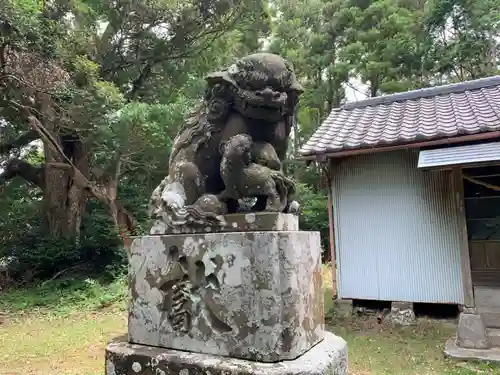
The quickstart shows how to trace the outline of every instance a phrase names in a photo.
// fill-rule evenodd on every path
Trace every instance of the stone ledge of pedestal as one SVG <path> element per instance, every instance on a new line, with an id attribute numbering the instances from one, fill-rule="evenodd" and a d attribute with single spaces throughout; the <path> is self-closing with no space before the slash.
<path id="1" fill-rule="evenodd" d="M 273 212 L 259 212 L 255 213 L 243 213 L 220 215 L 220 223 L 205 226 L 193 227 L 188 227 L 168 228 L 160 221 L 155 222 L 150 232 L 151 235 L 184 234 L 207 233 L 234 232 L 261 231 L 299 231 L 299 220 L 298 215 Z"/>
<path id="2" fill-rule="evenodd" d="M 130 251 L 129 270 L 130 274 L 129 339 L 132 343 L 267 362 L 296 358 L 308 350 L 323 338 L 324 322 L 320 238 L 318 232 L 293 231 L 269 231 L 265 232 L 240 232 L 150 236 L 134 239 Z"/>
<path id="3" fill-rule="evenodd" d="M 282 375 L 348 375 L 348 363 L 347 344 L 343 339 L 329 332 L 325 332 L 324 339 L 297 359 L 273 363 L 264 363 L 198 353 L 191 353 L 127 343 L 125 339 L 115 341 L 108 345 L 106 351 L 106 370 L 105 375 L 135 375 L 144 374 L 165 375 L 169 374 L 192 375 Z"/>

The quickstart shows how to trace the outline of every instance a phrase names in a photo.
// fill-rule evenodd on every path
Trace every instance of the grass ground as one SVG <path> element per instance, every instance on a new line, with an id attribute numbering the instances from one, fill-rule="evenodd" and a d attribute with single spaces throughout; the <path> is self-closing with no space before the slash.
<path id="1" fill-rule="evenodd" d="M 125 282 L 121 280 L 106 285 L 92 280 L 77 282 L 57 282 L 28 290 L 11 292 L 0 295 L 0 375 L 103 375 L 103 356 L 106 343 L 111 337 L 124 333 L 126 329 L 125 300 L 127 295 Z M 457 362 L 444 359 L 442 352 L 443 343 L 453 332 L 453 326 L 422 319 L 413 329 L 397 330 L 378 324 L 374 318 L 356 319 L 338 319 L 330 312 L 328 322 L 329 329 L 347 340 L 349 348 L 349 365 L 351 375 L 437 375 L 500 374 L 500 367 L 488 364 Z M 331 284 L 326 283 L 325 296 L 326 309 L 331 310 Z M 329 270 L 325 268 L 325 280 L 329 280 Z"/>

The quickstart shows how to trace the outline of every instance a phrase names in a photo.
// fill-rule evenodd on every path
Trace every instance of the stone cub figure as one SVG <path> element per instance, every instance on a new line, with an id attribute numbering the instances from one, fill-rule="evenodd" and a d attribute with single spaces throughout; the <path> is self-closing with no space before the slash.
<path id="1" fill-rule="evenodd" d="M 264 144 L 254 144 L 251 137 L 246 134 L 239 134 L 232 137 L 221 146 L 222 156 L 220 172 L 226 188 L 220 193 L 219 198 L 222 202 L 231 199 L 235 200 L 257 196 L 263 196 L 267 197 L 265 211 L 270 212 L 284 212 L 290 197 L 294 192 L 295 188 L 293 181 L 284 175 L 281 170 L 281 164 L 278 158 L 274 158 L 271 151 L 272 146 Z M 252 155 L 260 161 L 265 165 L 258 164 L 252 161 Z M 258 159 L 260 154 L 262 160 Z"/>

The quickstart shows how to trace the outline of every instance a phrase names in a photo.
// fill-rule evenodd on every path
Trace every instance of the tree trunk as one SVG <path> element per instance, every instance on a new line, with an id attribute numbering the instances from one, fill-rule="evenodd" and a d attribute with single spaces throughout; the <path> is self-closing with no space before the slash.
<path id="1" fill-rule="evenodd" d="M 55 167 L 55 164 L 65 164 L 64 154 L 84 176 L 88 176 L 89 167 L 87 153 L 80 139 L 75 136 L 62 135 L 57 122 L 57 115 L 51 105 L 50 97 L 45 94 L 39 94 L 38 99 L 41 111 L 44 115 L 44 121 L 43 125 L 53 141 L 57 142 L 64 155 L 49 145 L 49 139 L 44 139 L 45 170 L 44 175 L 44 201 L 48 233 L 52 236 L 70 238 L 77 240 L 79 235 L 81 220 L 84 210 L 86 195 L 82 186 L 73 182 L 75 171 L 71 168 L 63 168 Z"/>
<path id="2" fill-rule="evenodd" d="M 57 163 L 61 164 L 61 159 L 49 146 L 45 146 L 45 185 L 44 196 L 48 231 L 50 235 L 55 236 L 78 239 L 79 235 L 81 222 L 84 211 L 86 200 L 86 194 L 83 188 L 79 185 L 74 183 L 73 176 L 73 170 L 57 167 L 51 164 Z M 87 155 L 81 142 L 73 139 L 70 147 L 63 147 L 68 157 L 83 174 L 88 176 L 88 166 Z"/>
<path id="3" fill-rule="evenodd" d="M 73 231 L 74 238 L 78 241 L 80 236 L 80 230 L 82 218 L 85 211 L 85 207 L 87 199 L 87 194 L 81 185 L 75 183 L 72 176 L 69 184 L 68 199 L 67 205 L 68 205 L 68 228 Z M 74 139 L 70 141 L 71 143 L 71 147 L 72 155 L 67 155 L 72 161 L 74 165 L 83 175 L 88 177 L 89 171 L 88 153 L 82 142 L 78 139 Z"/>
<path id="4" fill-rule="evenodd" d="M 377 97 L 380 83 L 378 77 L 375 76 L 370 79 L 370 97 Z"/>
<path id="5" fill-rule="evenodd" d="M 74 229 L 70 229 L 69 224 L 67 207 L 68 195 L 69 177 L 70 171 L 54 167 L 52 163 L 60 163 L 59 159 L 49 147 L 45 145 L 45 159 L 46 161 L 44 174 L 45 176 L 45 181 L 44 202 L 47 228 L 49 235 L 56 237 L 71 237 L 74 233 Z"/>
<path id="6" fill-rule="evenodd" d="M 300 133 L 300 129 L 297 117 L 295 117 L 292 124 L 294 136 L 293 134 L 293 154 L 297 153 L 301 146 Z"/>

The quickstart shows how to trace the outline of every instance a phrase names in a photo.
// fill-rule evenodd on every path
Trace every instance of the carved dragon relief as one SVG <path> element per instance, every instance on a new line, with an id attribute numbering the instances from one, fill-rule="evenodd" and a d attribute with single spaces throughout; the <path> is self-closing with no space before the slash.
<path id="1" fill-rule="evenodd" d="M 202 103 L 187 118 L 175 139 L 169 161 L 169 173 L 153 192 L 150 201 L 150 216 L 156 220 L 150 234 L 178 233 L 180 228 L 197 228 L 218 227 L 224 223 L 221 215 L 243 211 L 243 200 L 253 199 L 256 203 L 250 207 L 250 211 L 297 212 L 298 204 L 293 199 L 294 186 L 292 181 L 283 176 L 281 161 L 285 158 L 290 132 L 296 119 L 298 99 L 303 90 L 296 80 L 292 67 L 281 57 L 268 53 L 257 53 L 243 58 L 224 70 L 206 76 L 207 86 Z M 227 148 L 230 139 L 237 135 L 247 135 L 252 145 L 251 152 L 241 156 L 247 158 L 250 153 L 252 169 L 259 165 L 273 170 L 274 181 L 282 180 L 287 187 L 286 195 L 281 192 L 280 203 L 268 204 L 271 193 L 260 194 L 253 188 L 246 191 L 239 188 L 238 197 L 222 194 L 234 181 L 235 176 L 230 177 L 220 168 L 224 152 L 231 152 Z"/>

